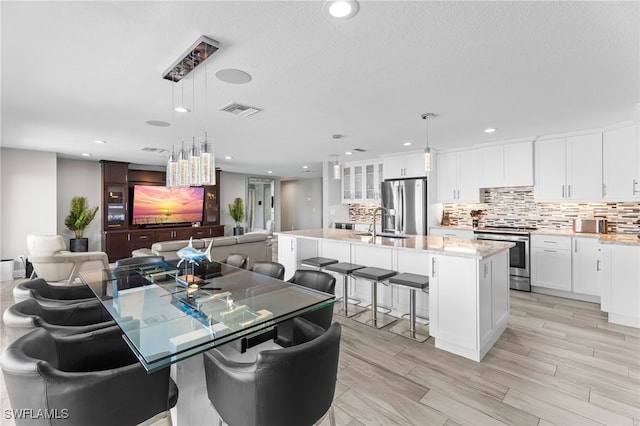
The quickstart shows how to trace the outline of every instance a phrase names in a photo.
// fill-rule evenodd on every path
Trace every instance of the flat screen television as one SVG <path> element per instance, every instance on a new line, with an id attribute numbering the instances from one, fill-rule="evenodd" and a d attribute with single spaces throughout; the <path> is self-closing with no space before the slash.
<path id="1" fill-rule="evenodd" d="M 133 192 L 132 225 L 157 226 L 188 223 L 201 222 L 203 215 L 204 187 L 169 188 L 162 186 L 134 185 Z"/>

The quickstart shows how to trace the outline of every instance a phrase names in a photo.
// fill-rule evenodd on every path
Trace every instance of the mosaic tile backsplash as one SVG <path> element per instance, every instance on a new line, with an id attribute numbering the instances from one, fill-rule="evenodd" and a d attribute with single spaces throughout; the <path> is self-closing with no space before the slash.
<path id="1" fill-rule="evenodd" d="M 634 234 L 640 234 L 640 202 L 600 202 L 578 203 L 537 203 L 534 198 L 533 187 L 513 187 L 509 188 L 489 188 L 484 190 L 482 203 L 463 204 L 454 204 L 446 203 L 442 206 L 444 211 L 449 213 L 450 225 L 465 225 L 472 226 L 471 210 L 484 210 L 478 226 L 510 226 L 535 227 L 543 229 L 566 230 L 572 230 L 574 218 L 607 218 L 609 233 Z"/>

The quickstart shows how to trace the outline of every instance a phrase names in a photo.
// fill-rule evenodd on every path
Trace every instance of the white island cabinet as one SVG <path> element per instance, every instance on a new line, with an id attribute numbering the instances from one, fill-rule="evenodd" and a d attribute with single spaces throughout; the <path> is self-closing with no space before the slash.
<path id="1" fill-rule="evenodd" d="M 430 318 L 429 327 L 437 348 L 477 361 L 481 360 L 505 330 L 509 315 L 509 289 L 508 254 L 512 243 L 431 236 L 410 236 L 406 238 L 373 238 L 351 230 L 333 229 L 313 229 L 278 233 L 279 261 L 287 267 L 302 267 L 299 262 L 306 257 L 319 256 L 333 258 L 340 261 L 410 273 L 430 276 L 430 293 L 418 292 L 416 299 L 416 311 L 419 318 Z M 389 309 L 392 316 L 400 317 L 409 312 L 409 290 L 403 287 L 379 285 L 378 306 Z M 358 280 L 356 284 L 350 283 L 349 296 L 360 300 L 363 307 L 370 304 L 370 284 Z M 336 285 L 336 295 L 341 296 L 341 285 Z M 292 272 L 288 270 L 286 276 L 290 276 Z"/>

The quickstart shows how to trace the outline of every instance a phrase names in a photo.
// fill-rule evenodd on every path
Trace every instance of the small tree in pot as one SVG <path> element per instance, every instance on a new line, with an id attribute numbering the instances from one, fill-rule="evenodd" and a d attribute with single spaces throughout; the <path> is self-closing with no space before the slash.
<path id="1" fill-rule="evenodd" d="M 237 196 L 234 201 L 234 202 L 228 205 L 229 209 L 229 213 L 231 217 L 236 223 L 236 227 L 233 228 L 233 235 L 241 235 L 244 233 L 244 229 L 241 225 L 242 221 L 244 218 L 244 211 L 243 200 Z"/>
<path id="2" fill-rule="evenodd" d="M 84 229 L 92 222 L 98 210 L 98 207 L 90 208 L 87 205 L 87 199 L 84 197 L 73 197 L 71 201 L 70 211 L 64 222 L 67 228 L 75 233 L 75 239 L 70 239 L 70 251 L 75 252 L 88 252 L 88 238 L 83 238 Z"/>

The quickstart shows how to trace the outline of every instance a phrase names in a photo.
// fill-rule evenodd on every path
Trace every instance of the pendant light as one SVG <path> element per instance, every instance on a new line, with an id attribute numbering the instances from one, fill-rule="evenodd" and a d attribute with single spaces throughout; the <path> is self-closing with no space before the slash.
<path id="1" fill-rule="evenodd" d="M 178 176 L 177 185 L 179 187 L 189 187 L 189 177 L 190 173 L 189 168 L 189 163 L 187 153 L 184 148 L 184 142 L 182 142 L 182 147 L 179 151 L 177 157 L 177 172 Z"/>
<path id="2" fill-rule="evenodd" d="M 340 163 L 339 158 L 339 154 L 335 154 L 335 161 L 333 167 L 333 176 L 334 180 L 340 180 L 342 172 Z M 342 134 L 335 134 L 331 137 L 337 142 L 335 144 L 336 148 L 336 152 L 338 152 L 338 145 L 337 143 L 338 139 L 342 138 Z"/>
<path id="3" fill-rule="evenodd" d="M 216 185 L 215 164 L 215 158 L 213 141 L 209 145 L 208 138 L 208 127 L 207 123 L 208 115 L 208 88 L 207 63 L 205 62 L 204 67 L 205 85 L 204 83 L 205 91 L 205 120 L 204 125 L 205 129 L 204 136 L 204 140 L 201 145 L 200 150 L 200 179 L 202 185 Z"/>
<path id="4" fill-rule="evenodd" d="M 170 188 L 177 187 L 178 183 L 178 165 L 174 146 L 172 147 L 172 151 L 168 159 L 166 167 L 166 186 Z"/>
<path id="5" fill-rule="evenodd" d="M 424 171 L 427 173 L 431 171 L 431 150 L 429 146 L 428 131 L 429 130 L 428 123 L 428 119 L 436 116 L 432 113 L 426 113 L 421 115 L 421 118 L 425 120 L 427 129 L 426 130 L 426 145 L 424 151 Z"/>

